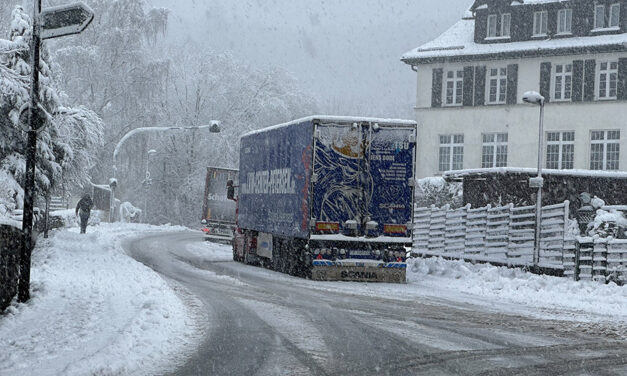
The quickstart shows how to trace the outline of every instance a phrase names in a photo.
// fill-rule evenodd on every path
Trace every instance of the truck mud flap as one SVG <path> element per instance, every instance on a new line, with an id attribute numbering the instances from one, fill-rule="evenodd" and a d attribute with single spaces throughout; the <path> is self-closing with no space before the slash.
<path id="1" fill-rule="evenodd" d="M 312 279 L 322 281 L 346 281 L 369 282 L 398 283 L 406 283 L 406 264 L 399 262 L 390 263 L 378 262 L 349 262 L 343 261 L 313 260 Z"/>

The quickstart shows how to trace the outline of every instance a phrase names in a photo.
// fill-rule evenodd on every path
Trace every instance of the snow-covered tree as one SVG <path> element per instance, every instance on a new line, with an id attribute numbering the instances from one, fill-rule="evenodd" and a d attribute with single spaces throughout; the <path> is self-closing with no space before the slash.
<path id="1" fill-rule="evenodd" d="M 84 158 L 84 151 L 101 143 L 102 121 L 92 112 L 83 107 L 71 108 L 63 107 L 55 80 L 52 59 L 44 43 L 41 49 L 41 55 L 39 65 L 39 102 L 53 118 L 46 127 L 38 135 L 36 174 L 36 188 L 39 194 L 51 190 L 64 181 L 66 172 L 72 183 L 80 184 L 88 181 L 88 172 L 85 168 L 91 159 Z M 30 18 L 21 6 L 16 6 L 11 17 L 9 40 L 0 40 L 0 133 L 2 137 L 0 144 L 0 170 L 7 179 L 13 179 L 14 183 L 7 184 L 12 193 L 8 194 L 15 200 L 14 205 L 20 205 L 21 189 L 15 189 L 22 180 L 25 168 L 25 158 L 24 154 L 26 135 L 20 124 L 20 111 L 30 103 L 30 85 L 31 67 L 29 63 L 31 58 L 29 46 L 32 35 L 32 26 Z"/>
<path id="2" fill-rule="evenodd" d="M 149 9 L 143 0 L 88 0 L 87 4 L 93 8 L 96 17 L 91 26 L 79 36 L 64 38 L 56 42 L 55 57 L 63 69 L 60 79 L 71 103 L 80 103 L 92 110 L 105 121 L 104 146 L 94 151 L 97 162 L 93 170 L 95 181 L 106 181 L 111 175 L 111 157 L 113 149 L 122 136 L 134 128 L 159 125 L 164 106 L 169 67 L 168 61 L 156 56 L 154 45 L 167 28 L 168 11 L 163 9 Z M 120 179 L 133 178 L 141 174 L 141 167 L 131 163 L 133 169 L 128 171 L 120 165 Z M 129 162 L 133 156 L 124 151 L 120 156 L 121 162 Z M 140 148 L 145 152 L 145 147 L 140 144 Z M 121 186 L 121 194 L 126 188 Z"/>
<path id="3" fill-rule="evenodd" d="M 221 133 L 213 134 L 205 130 L 173 133 L 156 138 L 153 142 L 159 153 L 152 157 L 150 167 L 154 183 L 148 190 L 151 206 L 148 211 L 153 221 L 164 221 L 188 225 L 197 225 L 200 215 L 206 166 L 237 167 L 239 156 L 239 137 L 248 131 L 312 114 L 316 108 L 315 101 L 298 87 L 298 82 L 286 72 L 276 69 L 259 69 L 237 60 L 230 53 L 216 53 L 189 46 L 183 49 L 177 46 L 170 53 L 173 58 L 168 90 L 167 121 L 170 125 L 197 126 L 207 124 L 213 119 L 221 120 Z M 139 197 L 145 193 L 137 178 L 133 193 Z"/>

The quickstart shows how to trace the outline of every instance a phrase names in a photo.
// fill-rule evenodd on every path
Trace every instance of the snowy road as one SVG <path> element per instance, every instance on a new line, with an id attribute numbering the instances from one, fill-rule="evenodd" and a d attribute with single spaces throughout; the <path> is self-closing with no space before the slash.
<path id="1" fill-rule="evenodd" d="M 585 324 L 569 321 L 547 320 L 501 313 L 495 310 L 461 301 L 434 297 L 433 291 L 427 297 L 375 294 L 371 286 L 349 283 L 320 283 L 294 278 L 258 268 L 231 262 L 230 247 L 205 243 L 197 232 L 148 235 L 125 243 L 127 252 L 162 275 L 183 285 L 205 305 L 207 337 L 188 362 L 173 374 L 180 375 L 399 375 L 417 374 L 438 375 L 553 375 L 568 374 L 627 375 L 627 345 L 622 332 L 608 331 L 603 324 Z M 406 285 L 399 285 L 397 290 L 416 288 Z"/>

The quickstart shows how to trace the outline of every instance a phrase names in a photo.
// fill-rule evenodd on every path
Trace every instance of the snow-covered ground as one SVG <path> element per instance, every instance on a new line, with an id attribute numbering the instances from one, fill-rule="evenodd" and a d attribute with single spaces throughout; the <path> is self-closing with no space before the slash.
<path id="1" fill-rule="evenodd" d="M 307 287 L 325 290 L 338 290 L 348 293 L 413 300 L 427 297 L 431 303 L 473 305 L 492 312 L 525 315 L 542 319 L 551 319 L 608 324 L 612 331 L 627 335 L 627 286 L 623 287 L 612 284 L 606 285 L 594 282 L 574 281 L 570 279 L 534 274 L 515 269 L 494 266 L 487 264 L 473 264 L 462 261 L 451 261 L 440 258 L 417 258 L 408 260 L 407 284 L 382 284 L 342 282 L 315 282 L 298 279 L 263 269 L 246 266 L 248 273 L 274 273 L 273 278 L 285 278 L 291 284 L 301 284 Z M 199 243 L 187 248 L 195 255 L 211 260 L 227 260 L 232 258 L 230 247 L 211 243 Z"/>
<path id="2" fill-rule="evenodd" d="M 104 225 L 89 227 L 86 235 L 80 235 L 77 227 L 53 232 L 47 241 L 41 240 L 33 254 L 32 267 L 32 299 L 26 304 L 13 304 L 0 318 L 0 375 L 50 375 L 153 374 L 158 370 L 169 369 L 185 359 L 185 349 L 194 349 L 203 332 L 196 324 L 198 302 L 179 287 L 163 279 L 155 272 L 126 255 L 120 245 L 122 240 L 145 232 L 177 230 L 172 227 L 154 227 L 143 225 Z"/>

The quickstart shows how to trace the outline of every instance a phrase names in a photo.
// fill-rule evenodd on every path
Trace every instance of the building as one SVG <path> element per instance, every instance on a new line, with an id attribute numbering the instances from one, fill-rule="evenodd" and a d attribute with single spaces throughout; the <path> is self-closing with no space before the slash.
<path id="1" fill-rule="evenodd" d="M 403 55 L 402 60 L 417 73 L 416 115 L 419 126 L 417 177 L 440 175 L 447 170 L 505 167 L 537 167 L 539 107 L 522 103 L 523 92 L 534 90 L 546 97 L 545 116 L 545 144 L 543 148 L 544 167 L 551 169 L 627 170 L 627 0 L 476 0 L 464 17 L 439 37 Z"/>

